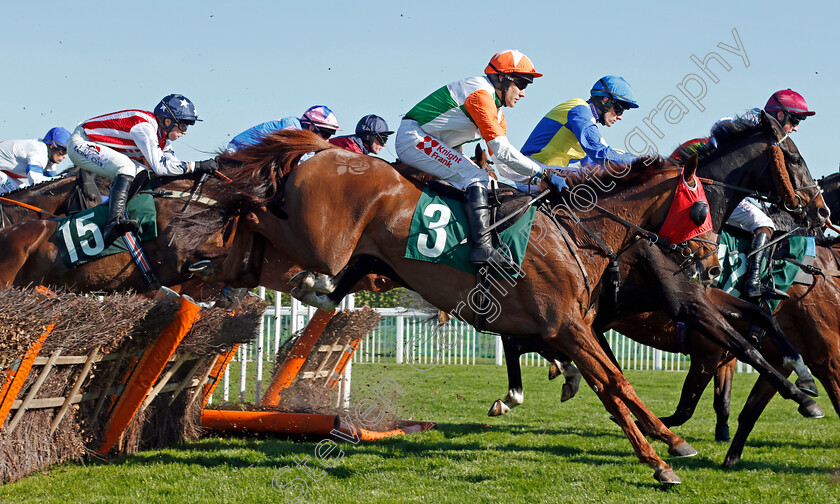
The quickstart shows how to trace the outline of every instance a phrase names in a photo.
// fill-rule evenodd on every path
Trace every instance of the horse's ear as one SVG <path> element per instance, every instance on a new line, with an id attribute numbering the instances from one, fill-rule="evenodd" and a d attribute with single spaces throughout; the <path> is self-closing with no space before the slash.
<path id="1" fill-rule="evenodd" d="M 475 158 L 477 166 L 484 166 L 487 160 L 487 156 L 485 151 L 483 149 L 480 144 L 476 144 L 475 151 Z"/>
<path id="2" fill-rule="evenodd" d="M 689 158 L 684 166 L 683 173 L 683 178 L 689 186 L 694 186 L 694 178 L 698 165 L 698 155 L 694 154 Z"/>

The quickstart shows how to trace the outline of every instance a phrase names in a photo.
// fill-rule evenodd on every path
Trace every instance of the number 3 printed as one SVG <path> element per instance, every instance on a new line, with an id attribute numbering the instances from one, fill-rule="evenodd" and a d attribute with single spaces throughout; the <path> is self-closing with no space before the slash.
<path id="1" fill-rule="evenodd" d="M 418 251 L 426 257 L 435 258 L 442 254 L 446 244 L 447 236 L 445 227 L 449 222 L 451 218 L 451 211 L 446 205 L 434 203 L 429 205 L 425 208 L 423 213 L 425 217 L 433 218 L 434 214 L 439 212 L 439 218 L 429 224 L 429 230 L 434 233 L 434 244 L 430 248 L 429 243 L 432 238 L 430 234 L 421 234 L 418 238 Z"/>

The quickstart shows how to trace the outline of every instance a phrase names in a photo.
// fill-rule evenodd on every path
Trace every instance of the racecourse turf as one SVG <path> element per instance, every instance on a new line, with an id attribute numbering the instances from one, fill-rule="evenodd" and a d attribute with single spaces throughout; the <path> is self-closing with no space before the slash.
<path id="1" fill-rule="evenodd" d="M 437 430 L 371 443 L 341 443 L 342 459 L 336 449 L 321 457 L 335 467 L 325 469 L 316 458 L 316 440 L 209 436 L 198 441 L 106 461 L 88 460 L 81 464 L 64 464 L 0 488 L 0 502 L 114 502 L 171 503 L 218 502 L 245 503 L 286 502 L 339 503 L 396 502 L 453 503 L 545 502 L 598 503 L 712 503 L 840 502 L 840 421 L 822 391 L 818 401 L 828 413 L 825 419 L 809 420 L 798 416 L 794 402 L 774 398 L 745 447 L 743 462 L 734 471 L 720 468 L 728 445 L 713 441 L 714 418 L 709 387 L 693 420 L 673 430 L 691 443 L 700 455 L 683 460 L 669 457 L 662 442 L 652 444 L 684 481 L 680 486 L 663 487 L 652 479 L 653 470 L 638 463 L 626 438 L 608 418 L 596 395 L 584 385 L 577 397 L 565 403 L 559 403 L 560 383 L 546 381 L 547 368 L 524 368 L 525 404 L 499 419 L 485 416 L 491 403 L 506 392 L 505 368 L 493 366 L 441 366 L 422 372 L 405 365 L 353 365 L 353 406 L 368 397 L 381 404 L 372 391 L 383 379 L 391 378 L 406 391 L 398 406 L 400 418 L 438 422 Z M 685 372 L 637 371 L 626 374 L 653 412 L 662 415 L 672 412 Z M 737 374 L 733 389 L 733 435 L 738 411 L 757 375 Z M 297 465 L 308 456 L 309 475 Z"/>

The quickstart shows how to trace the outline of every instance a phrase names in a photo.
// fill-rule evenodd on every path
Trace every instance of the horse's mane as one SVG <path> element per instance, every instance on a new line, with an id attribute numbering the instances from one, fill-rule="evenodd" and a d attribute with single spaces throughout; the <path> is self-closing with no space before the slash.
<path id="1" fill-rule="evenodd" d="M 222 172 L 233 181 L 234 186 L 250 194 L 256 202 L 269 202 L 282 193 L 283 180 L 298 164 L 303 156 L 310 152 L 318 152 L 336 147 L 311 131 L 291 129 L 273 132 L 265 135 L 261 142 L 246 147 L 231 154 L 221 153 L 217 158 Z"/>
<path id="2" fill-rule="evenodd" d="M 615 192 L 623 187 L 634 185 L 641 185 L 657 174 L 662 168 L 674 166 L 661 156 L 639 157 L 632 162 L 626 174 L 620 177 L 616 176 L 608 170 L 602 167 L 586 172 L 567 172 L 563 174 L 570 188 L 582 183 L 586 184 L 595 191 L 597 196 L 608 195 Z M 624 168 L 618 168 L 614 171 L 624 171 Z M 610 182 L 615 182 L 617 186 L 612 186 Z"/>
<path id="3" fill-rule="evenodd" d="M 764 126 L 762 121 L 757 122 L 747 114 L 733 119 L 716 123 L 714 129 L 713 136 L 716 142 L 711 141 L 712 136 L 702 141 L 692 142 L 679 146 L 671 156 L 671 159 L 686 159 L 692 155 L 697 154 L 699 162 L 704 160 L 720 150 L 724 146 L 755 132 Z"/>
<path id="4" fill-rule="evenodd" d="M 338 148 L 310 131 L 296 130 L 282 130 L 265 135 L 260 143 L 243 148 L 232 154 L 218 154 L 218 175 L 208 180 L 207 195 L 216 200 L 217 204 L 205 209 L 174 219 L 171 224 L 187 247 L 197 247 L 206 241 L 212 234 L 226 226 L 236 214 L 264 206 L 277 206 L 283 196 L 283 184 L 287 175 L 296 168 L 302 157 L 308 153 Z"/>

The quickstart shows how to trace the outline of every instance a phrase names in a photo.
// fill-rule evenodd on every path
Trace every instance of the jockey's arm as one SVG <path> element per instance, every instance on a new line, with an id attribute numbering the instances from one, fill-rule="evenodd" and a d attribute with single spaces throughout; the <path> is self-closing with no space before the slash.
<path id="1" fill-rule="evenodd" d="M 465 100 L 464 107 L 477 126 L 491 153 L 498 162 L 496 168 L 502 176 L 516 182 L 524 182 L 541 173 L 542 169 L 536 162 L 524 155 L 512 145 L 506 135 L 506 121 L 502 112 L 498 109 L 494 98 L 488 93 L 484 91 L 476 91 Z"/>
<path id="2" fill-rule="evenodd" d="M 35 184 L 46 181 L 61 174 L 55 169 L 56 165 L 49 162 L 48 153 L 45 157 L 41 151 L 37 153 L 30 153 L 27 159 L 26 174 L 30 184 Z"/>
<path id="3" fill-rule="evenodd" d="M 163 149 L 159 148 L 156 129 L 149 123 L 144 122 L 136 125 L 130 130 L 130 134 L 153 172 L 158 175 L 180 175 L 192 171 L 192 164 L 178 160 L 171 148 L 169 140 Z"/>
<path id="4" fill-rule="evenodd" d="M 594 121 L 588 106 L 579 105 L 569 110 L 567 126 L 578 140 L 586 155 L 586 162 L 603 166 L 606 160 L 623 163 L 631 163 L 637 158 L 623 151 L 615 149 L 609 146 L 601 134 L 597 125 Z"/>

